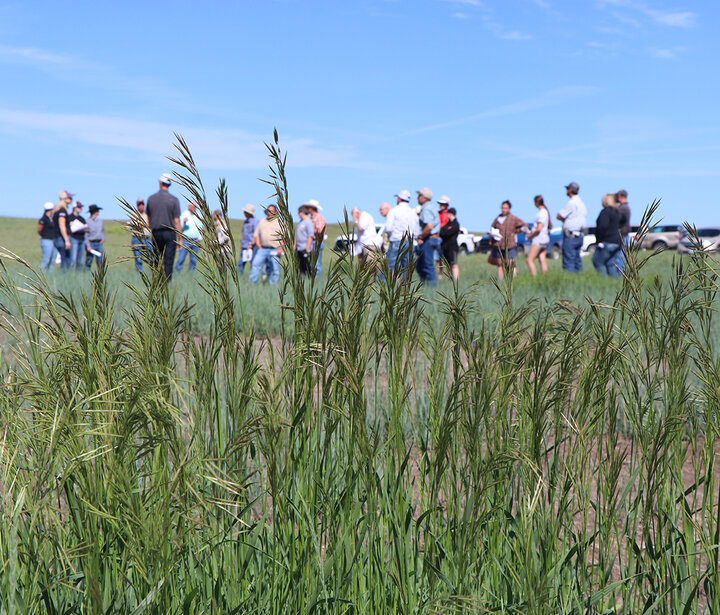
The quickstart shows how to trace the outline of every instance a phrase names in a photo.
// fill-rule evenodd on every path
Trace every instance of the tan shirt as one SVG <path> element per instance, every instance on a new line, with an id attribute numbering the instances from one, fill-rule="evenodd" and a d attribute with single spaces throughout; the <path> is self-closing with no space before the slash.
<path id="1" fill-rule="evenodd" d="M 279 248 L 282 244 L 282 232 L 281 230 L 279 216 L 277 216 L 271 220 L 265 218 L 260 220 L 254 232 L 254 236 L 259 238 L 260 243 L 262 247 L 271 248 Z"/>

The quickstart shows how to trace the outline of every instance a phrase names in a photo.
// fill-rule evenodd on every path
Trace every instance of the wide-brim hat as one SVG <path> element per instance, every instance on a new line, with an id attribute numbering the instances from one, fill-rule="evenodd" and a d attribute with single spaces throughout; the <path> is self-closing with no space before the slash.
<path id="1" fill-rule="evenodd" d="M 310 199 L 310 200 L 304 203 L 303 206 L 313 208 L 319 211 L 322 211 L 323 209 L 320 205 L 318 201 L 314 199 Z"/>
<path id="2" fill-rule="evenodd" d="M 248 204 L 243 208 L 243 212 L 253 216 L 255 215 L 255 208 L 253 204 Z"/>

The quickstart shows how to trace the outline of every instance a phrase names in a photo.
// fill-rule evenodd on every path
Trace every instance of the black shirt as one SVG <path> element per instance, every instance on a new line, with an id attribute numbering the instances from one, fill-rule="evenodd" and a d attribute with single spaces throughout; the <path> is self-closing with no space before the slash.
<path id="1" fill-rule="evenodd" d="M 51 210 L 44 212 L 43 216 L 38 220 L 38 224 L 42 225 L 41 239 L 47 239 L 54 240 L 59 236 L 59 232 L 57 227 L 53 220 L 49 214 Z"/>
<path id="2" fill-rule="evenodd" d="M 180 213 L 179 200 L 167 191 L 161 189 L 147 199 L 146 206 L 146 212 L 148 216 L 150 229 L 154 231 L 159 230 L 176 230 L 174 222 L 174 219 L 180 217 Z"/>
<path id="3" fill-rule="evenodd" d="M 86 220 L 80 215 L 76 215 L 72 213 L 67 217 L 68 231 L 71 238 L 78 240 L 84 240 L 87 229 L 85 228 L 79 231 L 74 233 L 70 231 L 70 226 L 74 220 L 79 220 L 82 224 L 86 224 Z"/>
<path id="4" fill-rule="evenodd" d="M 612 206 L 608 206 L 603 208 L 598 217 L 595 236 L 596 238 L 596 243 L 604 243 L 621 244 L 622 240 L 619 229 L 619 214 L 618 209 Z"/>
<path id="5" fill-rule="evenodd" d="M 67 221 L 67 211 L 64 209 L 59 209 L 52 215 L 52 220 L 57 230 L 57 237 L 61 237 L 62 235 L 59 222 L 60 218 L 64 218 L 65 220 L 66 233 L 67 233 L 69 238 L 69 224 Z"/>
<path id="6" fill-rule="evenodd" d="M 455 220 L 448 220 L 446 224 L 441 227 L 439 234 L 442 240 L 441 248 L 444 252 L 458 250 L 457 240 L 460 230 L 459 223 L 456 218 Z"/>

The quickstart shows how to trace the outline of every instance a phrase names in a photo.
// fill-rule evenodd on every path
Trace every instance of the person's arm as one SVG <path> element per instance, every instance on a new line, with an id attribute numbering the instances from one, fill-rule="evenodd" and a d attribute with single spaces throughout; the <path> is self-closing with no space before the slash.
<path id="1" fill-rule="evenodd" d="M 101 220 L 100 222 L 100 226 L 101 236 L 100 243 L 102 243 L 104 244 L 105 239 L 104 224 Z"/>

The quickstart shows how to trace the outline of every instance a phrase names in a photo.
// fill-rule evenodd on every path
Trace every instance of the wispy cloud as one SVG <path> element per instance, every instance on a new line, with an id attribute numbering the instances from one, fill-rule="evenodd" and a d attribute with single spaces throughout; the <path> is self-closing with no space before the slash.
<path id="1" fill-rule="evenodd" d="M 480 0 L 443 0 L 443 1 L 458 5 L 474 6 L 477 7 L 484 6 Z"/>
<path id="2" fill-rule="evenodd" d="M 599 88 L 586 86 L 569 86 L 548 91 L 535 98 L 492 108 L 477 114 L 426 126 L 407 131 L 404 135 L 411 135 L 446 129 L 483 120 L 519 114 L 543 108 L 560 105 L 571 100 L 592 95 L 599 92 Z"/>
<path id="3" fill-rule="evenodd" d="M 620 7 L 636 13 L 650 19 L 658 24 L 672 27 L 687 28 L 694 27 L 698 16 L 694 13 L 689 11 L 665 10 L 659 9 L 649 6 L 642 2 L 638 2 L 634 0 L 601 0 L 600 7 L 609 6 Z M 615 13 L 616 17 L 621 18 L 623 14 Z"/>
<path id="4" fill-rule="evenodd" d="M 162 157 L 173 153 L 174 132 L 181 133 L 190 146 L 200 167 L 217 169 L 263 169 L 267 163 L 267 153 L 264 143 L 264 137 L 239 130 L 185 127 L 156 122 L 144 122 L 125 118 L 96 115 L 47 113 L 4 109 L 0 109 L 0 129 L 17 134 L 32 134 L 61 139 L 65 142 L 77 142 L 100 146 L 129 149 L 154 157 Z M 283 147 L 288 153 L 288 167 L 359 167 L 364 165 L 356 160 L 354 151 L 350 148 L 328 148 L 320 146 L 312 139 L 292 137 L 283 140 Z"/>
<path id="5" fill-rule="evenodd" d="M 76 69 L 80 68 L 85 69 L 92 67 L 92 65 L 74 56 L 50 51 L 34 47 L 16 47 L 0 44 L 0 62 L 9 63 L 23 64 L 45 69 L 49 68 L 54 69 L 61 68 Z"/>

